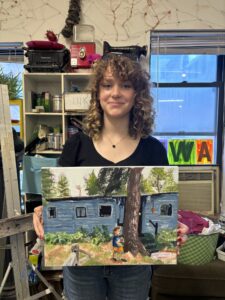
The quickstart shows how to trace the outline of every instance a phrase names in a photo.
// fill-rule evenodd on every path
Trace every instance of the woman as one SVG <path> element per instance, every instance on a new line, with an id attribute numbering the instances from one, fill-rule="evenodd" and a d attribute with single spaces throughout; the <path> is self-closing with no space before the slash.
<path id="1" fill-rule="evenodd" d="M 139 64 L 123 56 L 112 55 L 98 62 L 95 67 L 92 85 L 92 97 L 89 110 L 85 122 L 85 133 L 78 133 L 71 137 L 66 143 L 59 161 L 60 166 L 139 166 L 168 165 L 166 152 L 161 143 L 150 135 L 152 131 L 154 117 L 153 102 L 149 89 L 149 75 L 143 70 Z M 151 268 L 147 266 L 107 266 L 105 267 L 65 267 L 63 271 L 64 277 L 64 290 L 66 298 L 70 300 L 105 300 L 107 295 L 109 300 L 146 300 L 148 296 L 151 276 Z M 34 226 L 38 236 L 43 238 L 43 229 L 40 219 L 42 208 L 37 207 L 34 214 Z"/>

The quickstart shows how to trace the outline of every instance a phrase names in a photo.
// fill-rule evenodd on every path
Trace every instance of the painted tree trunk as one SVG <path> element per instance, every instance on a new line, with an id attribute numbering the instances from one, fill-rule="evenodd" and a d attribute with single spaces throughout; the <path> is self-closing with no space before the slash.
<path id="1" fill-rule="evenodd" d="M 140 185 L 141 175 L 143 168 L 134 168 L 130 170 L 128 182 L 128 187 L 127 185 L 128 193 L 127 198 L 125 206 L 124 232 L 125 243 L 124 246 L 124 251 L 126 252 L 130 251 L 135 257 L 139 252 L 143 254 L 147 252 L 146 251 L 143 245 L 140 241 L 138 235 L 139 216 L 141 201 L 140 189 Z"/>

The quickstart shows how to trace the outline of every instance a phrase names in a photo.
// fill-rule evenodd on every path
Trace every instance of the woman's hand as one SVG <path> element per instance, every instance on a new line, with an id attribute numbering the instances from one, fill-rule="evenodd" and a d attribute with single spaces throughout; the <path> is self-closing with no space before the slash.
<path id="1" fill-rule="evenodd" d="M 34 209 L 33 218 L 33 223 L 35 231 L 37 235 L 40 239 L 44 239 L 44 233 L 43 220 L 42 216 L 43 206 L 39 206 Z"/>
<path id="2" fill-rule="evenodd" d="M 178 221 L 178 231 L 177 229 L 178 237 L 178 246 L 179 246 L 185 243 L 187 239 L 187 234 L 189 230 L 188 226 Z"/>
<path id="3" fill-rule="evenodd" d="M 179 255 L 179 249 L 187 240 L 188 239 L 187 234 L 189 230 L 188 226 L 178 221 L 178 225 L 177 234 L 178 234 L 177 241 L 177 252 Z"/>

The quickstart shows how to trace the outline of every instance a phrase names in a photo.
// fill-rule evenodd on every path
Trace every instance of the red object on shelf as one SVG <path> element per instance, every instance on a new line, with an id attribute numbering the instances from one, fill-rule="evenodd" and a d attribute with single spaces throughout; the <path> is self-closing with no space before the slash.
<path id="1" fill-rule="evenodd" d="M 49 30 L 48 29 L 46 33 L 46 37 L 47 37 L 49 41 L 57 42 L 58 40 L 57 36 L 56 35 L 53 31 Z"/>
<path id="2" fill-rule="evenodd" d="M 91 67 L 93 62 L 90 60 L 90 56 L 95 54 L 96 52 L 96 45 L 94 41 L 94 27 L 91 25 L 84 24 L 80 25 L 75 25 L 73 29 L 73 41 L 70 47 L 70 63 L 72 68 L 89 68 Z"/>
<path id="3" fill-rule="evenodd" d="M 44 50 L 42 49 L 49 50 L 57 50 L 64 49 L 65 47 L 64 45 L 59 43 L 55 41 L 49 41 L 37 40 L 34 40 L 26 42 L 26 45 L 30 48 L 28 49 Z"/>
<path id="4" fill-rule="evenodd" d="M 70 45 L 70 54 L 71 60 L 70 58 L 71 66 L 71 67 L 78 68 L 90 68 L 92 64 L 92 63 L 89 58 L 89 56 L 95 54 L 96 52 L 96 46 L 94 42 L 76 42 Z"/>

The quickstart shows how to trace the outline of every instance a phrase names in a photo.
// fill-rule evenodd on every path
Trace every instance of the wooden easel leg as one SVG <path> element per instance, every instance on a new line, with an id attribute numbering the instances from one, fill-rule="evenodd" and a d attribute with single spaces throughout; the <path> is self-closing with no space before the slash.
<path id="1" fill-rule="evenodd" d="M 20 198 L 19 194 L 16 164 L 15 154 L 11 123 L 10 116 L 9 99 L 8 94 L 8 89 L 6 85 L 0 85 L 0 139 L 2 159 L 3 170 L 5 191 L 7 212 L 7 218 L 13 217 L 17 215 L 21 215 L 20 202 Z M 23 300 L 30 295 L 29 290 L 28 276 L 26 266 L 26 261 L 24 243 L 24 233 L 19 233 L 19 234 L 10 236 L 10 240 L 12 260 L 12 264 L 13 268 L 15 285 L 16 289 L 16 294 L 17 300 Z"/>
<path id="2" fill-rule="evenodd" d="M 4 238 L 0 239 L 0 258 L 1 256 L 0 263 L 0 281 L 4 280 L 3 279 L 4 273 L 4 267 L 7 263 L 5 262 L 6 250 L 7 238 Z M 3 176 L 3 170 L 0 169 L 0 189 L 2 188 L 3 190 L 0 191 L 0 201 L 2 201 L 2 203 L 0 203 L 1 206 L 0 211 L 0 219 L 2 219 L 6 217 L 6 207 L 4 189 Z"/>
<path id="3" fill-rule="evenodd" d="M 3 278 L 0 288 L 0 296 L 1 296 L 3 289 L 5 285 L 10 272 L 12 268 L 12 263 L 10 262 Z"/>

